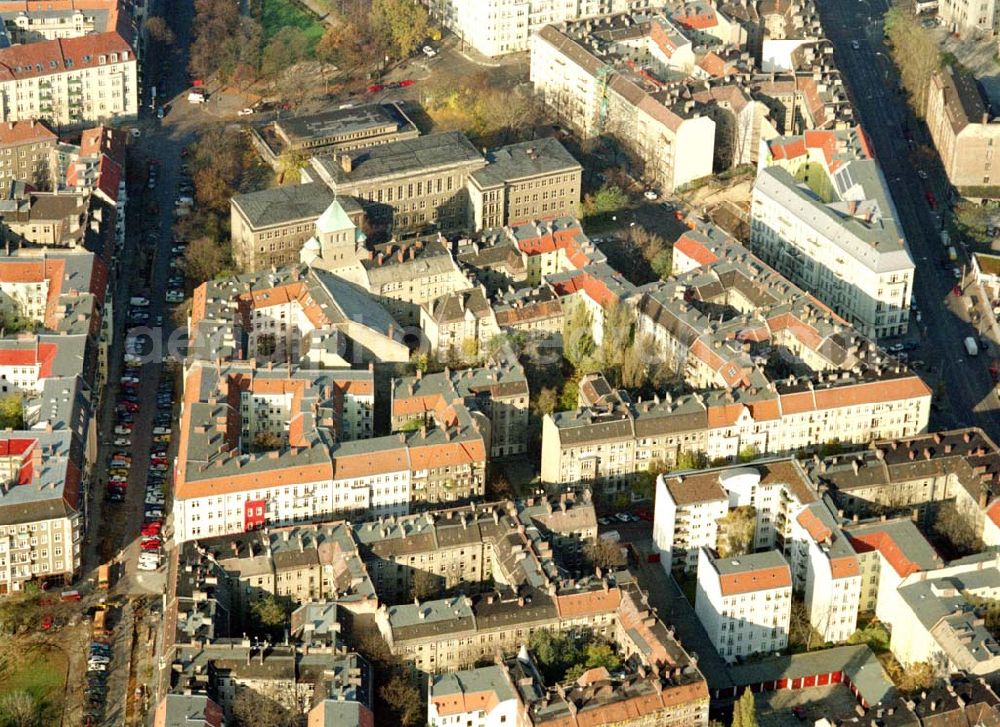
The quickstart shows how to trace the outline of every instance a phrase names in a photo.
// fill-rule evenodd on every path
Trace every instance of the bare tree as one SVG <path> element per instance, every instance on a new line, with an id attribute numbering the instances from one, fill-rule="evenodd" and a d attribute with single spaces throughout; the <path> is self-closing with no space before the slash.
<path id="1" fill-rule="evenodd" d="M 598 538 L 585 546 L 584 553 L 592 565 L 596 568 L 600 568 L 604 570 L 614 567 L 620 566 L 625 564 L 626 560 L 623 555 L 619 544 L 607 538 Z"/>
<path id="2" fill-rule="evenodd" d="M 724 558 L 746 554 L 752 550 L 756 521 L 756 512 L 754 506 L 743 506 L 732 509 L 723 517 L 718 520 L 717 550 L 720 556 Z"/>
<path id="3" fill-rule="evenodd" d="M 941 51 L 932 34 L 921 26 L 916 17 L 910 12 L 899 7 L 893 7 L 885 14 L 885 30 L 893 58 L 900 73 L 901 80 L 916 114 L 922 118 L 925 114 L 931 78 L 941 65 Z"/>

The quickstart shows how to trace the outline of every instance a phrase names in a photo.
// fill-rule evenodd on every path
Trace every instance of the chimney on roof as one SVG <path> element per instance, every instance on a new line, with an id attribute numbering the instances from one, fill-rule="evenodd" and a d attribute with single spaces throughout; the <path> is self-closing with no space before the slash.
<path id="1" fill-rule="evenodd" d="M 342 171 L 346 174 L 350 174 L 353 169 L 353 162 L 351 156 L 348 154 L 342 154 L 340 157 L 340 164 Z"/>

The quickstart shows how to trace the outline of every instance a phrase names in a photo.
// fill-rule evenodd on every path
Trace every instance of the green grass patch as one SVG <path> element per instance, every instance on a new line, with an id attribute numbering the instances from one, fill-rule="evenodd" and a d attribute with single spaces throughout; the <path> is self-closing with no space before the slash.
<path id="1" fill-rule="evenodd" d="M 302 30 L 308 39 L 310 55 L 318 41 L 323 35 L 325 28 L 318 18 L 302 6 L 290 0 L 261 0 L 261 11 L 260 20 L 263 31 L 263 37 L 265 45 L 280 30 L 285 27 L 294 27 Z"/>
<path id="2" fill-rule="evenodd" d="M 43 724 L 60 724 L 64 699 L 67 662 L 67 657 L 61 650 L 42 646 L 14 644 L 8 642 L 0 647 L 9 655 L 0 668 L 0 694 L 16 691 L 25 691 L 32 695 L 40 706 Z"/>
<path id="3" fill-rule="evenodd" d="M 868 623 L 863 625 L 859 622 L 859 627 L 857 631 L 848 638 L 848 644 L 867 644 L 875 654 L 882 654 L 889 651 L 890 635 L 885 626 L 874 619 Z"/>
<path id="4" fill-rule="evenodd" d="M 697 586 L 697 578 L 695 573 L 687 573 L 680 571 L 674 571 L 673 576 L 680 588 L 683 594 L 693 608 L 695 606 Z"/>

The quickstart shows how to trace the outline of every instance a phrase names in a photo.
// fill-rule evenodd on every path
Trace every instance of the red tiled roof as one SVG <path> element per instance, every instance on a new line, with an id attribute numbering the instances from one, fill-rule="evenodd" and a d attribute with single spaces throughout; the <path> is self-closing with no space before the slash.
<path id="1" fill-rule="evenodd" d="M 678 239 L 674 245 L 674 251 L 680 253 L 693 260 L 702 266 L 716 262 L 719 258 L 704 245 L 684 232 Z"/>
<path id="2" fill-rule="evenodd" d="M 832 537 L 833 533 L 816 515 L 810 508 L 806 507 L 800 513 L 795 520 L 802 526 L 817 543 L 825 541 Z"/>
<path id="3" fill-rule="evenodd" d="M 1000 528 L 1000 499 L 993 502 L 988 508 L 985 515 L 996 525 Z"/>
<path id="4" fill-rule="evenodd" d="M 837 558 L 831 559 L 831 575 L 835 579 L 854 577 L 860 575 L 860 565 L 857 558 L 853 556 L 844 556 Z"/>
<path id="5" fill-rule="evenodd" d="M 11 349 L 0 349 L 0 366 L 17 366 L 22 367 L 36 365 L 40 365 L 38 379 L 48 378 L 51 374 L 53 361 L 57 352 L 57 344 L 49 343 L 38 343 L 36 347 Z"/>
<path id="6" fill-rule="evenodd" d="M 704 9 L 708 12 L 697 12 L 685 14 L 676 14 L 672 16 L 672 19 L 681 25 L 688 28 L 701 30 L 714 27 L 718 25 L 718 19 L 714 9 L 700 5 L 698 9 Z"/>
<path id="7" fill-rule="evenodd" d="M 38 120 L 13 121 L 0 124 L 0 146 L 9 146 L 50 141 L 55 142 L 59 137 L 42 121 Z"/>
<path id="8" fill-rule="evenodd" d="M 120 190 L 121 178 L 122 180 L 121 168 L 118 163 L 107 156 L 102 156 L 98 165 L 97 189 L 105 195 L 111 203 L 117 203 Z"/>
<path id="9" fill-rule="evenodd" d="M 908 558 L 888 532 L 881 531 L 865 533 L 858 535 L 849 535 L 850 542 L 856 551 L 860 553 L 878 550 L 901 578 L 920 571 L 920 566 Z"/>
<path id="10" fill-rule="evenodd" d="M 135 61 L 135 56 L 126 40 L 116 32 L 107 32 L 73 38 L 50 40 L 0 49 L 0 80 L 19 80 L 102 66 L 111 66 L 111 54 L 118 54 L 118 62 Z"/>
<path id="11" fill-rule="evenodd" d="M 490 712 L 500 703 L 495 690 L 488 691 L 455 693 L 445 696 L 439 696 L 432 699 L 438 713 L 442 717 L 481 711 Z"/>
<path id="12" fill-rule="evenodd" d="M 791 578 L 789 566 L 785 565 L 758 569 L 739 573 L 720 575 L 720 586 L 722 595 L 729 596 L 778 588 L 791 587 Z"/>

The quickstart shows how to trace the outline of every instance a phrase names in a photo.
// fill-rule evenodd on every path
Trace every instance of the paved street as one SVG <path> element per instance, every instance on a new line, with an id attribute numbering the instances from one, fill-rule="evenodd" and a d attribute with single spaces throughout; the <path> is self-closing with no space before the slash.
<path id="1" fill-rule="evenodd" d="M 1000 431 L 1000 419 L 988 369 L 998 342 L 992 341 L 990 350 L 972 359 L 964 354 L 963 339 L 977 332 L 960 312 L 964 303 L 950 293 L 956 281 L 949 270 L 938 266 L 942 255 L 940 212 L 948 193 L 940 168 L 927 168 L 931 179 L 922 182 L 913 163 L 904 129 L 912 129 L 918 144 L 927 139 L 925 129 L 914 121 L 903 96 L 895 92 L 899 81 L 883 41 L 882 14 L 887 10 L 887 0 L 830 0 L 819 5 L 826 31 L 837 51 L 837 63 L 847 79 L 856 108 L 887 179 L 917 268 L 914 292 L 923 315 L 919 326 L 922 348 L 910 358 L 926 360 L 928 367 L 920 372 L 931 386 L 943 393 L 942 410 L 932 413 L 931 429 L 970 425 L 982 426 L 994 438 Z M 930 190 L 938 202 L 938 213 L 932 213 L 925 195 Z M 861 45 L 857 51 L 850 47 L 853 39 Z"/>

